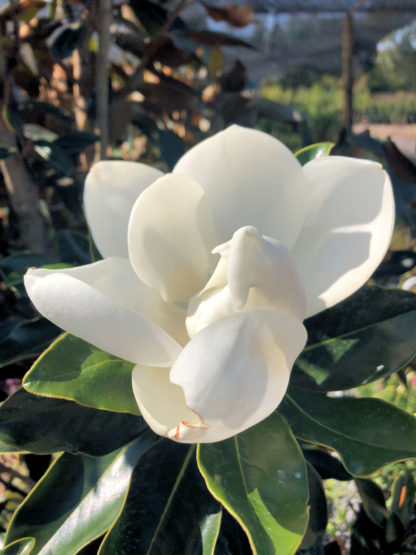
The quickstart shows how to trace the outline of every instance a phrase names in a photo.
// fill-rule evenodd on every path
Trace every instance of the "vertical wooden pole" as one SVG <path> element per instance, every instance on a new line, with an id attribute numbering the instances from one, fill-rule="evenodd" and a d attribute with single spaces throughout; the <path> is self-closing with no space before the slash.
<path id="1" fill-rule="evenodd" d="M 342 77 L 344 96 L 344 102 L 343 119 L 344 125 L 347 131 L 351 131 L 353 120 L 353 84 L 354 80 L 353 75 L 353 52 L 354 44 L 353 21 L 353 16 L 349 11 L 342 21 Z"/>
<path id="2" fill-rule="evenodd" d="M 107 149 L 109 145 L 109 105 L 108 58 L 110 39 L 110 27 L 112 19 L 112 0 L 100 0 L 98 10 L 98 26 L 99 48 L 97 55 L 96 66 L 96 87 L 97 109 L 97 122 L 100 135 L 100 160 L 107 159 Z"/>

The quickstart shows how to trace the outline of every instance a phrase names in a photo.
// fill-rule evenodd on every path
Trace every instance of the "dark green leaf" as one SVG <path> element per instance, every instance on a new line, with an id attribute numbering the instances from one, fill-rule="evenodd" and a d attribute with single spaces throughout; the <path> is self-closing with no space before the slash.
<path id="1" fill-rule="evenodd" d="M 411 250 L 397 250 L 391 252 L 388 259 L 379 266 L 373 275 L 374 279 L 387 279 L 396 276 L 398 276 L 411 270 L 416 266 L 416 253 Z"/>
<path id="2" fill-rule="evenodd" d="M 48 264 L 52 264 L 60 261 L 56 257 L 52 257 L 44 254 L 35 253 L 28 251 L 23 251 L 4 258 L 0 261 L 0 271 L 4 277 L 6 287 L 10 287 L 22 283 L 24 274 L 25 274 L 28 268 L 35 267 L 39 267 Z"/>
<path id="3" fill-rule="evenodd" d="M 388 403 L 377 399 L 365 398 L 360 399 L 350 398 L 329 398 L 318 392 L 292 387 L 279 407 L 279 411 L 287 421 L 296 436 L 305 441 L 327 446 L 339 452 L 347 471 L 356 476 L 367 476 L 386 464 L 404 459 L 416 457 L 416 418 Z"/>
<path id="4" fill-rule="evenodd" d="M 32 550 L 35 544 L 34 538 L 24 538 L 13 542 L 6 546 L 0 549 L 0 555 L 30 555 L 34 552 Z"/>
<path id="5" fill-rule="evenodd" d="M 327 479 L 332 478 L 341 481 L 349 481 L 354 478 L 348 473 L 347 473 L 340 461 L 332 455 L 318 447 L 309 445 L 308 447 L 302 446 L 305 458 L 315 469 L 319 474 L 322 479 Z"/>
<path id="6" fill-rule="evenodd" d="M 405 531 L 402 523 L 399 517 L 395 513 L 391 513 L 387 521 L 385 529 L 385 537 L 387 542 L 394 545 L 394 544 L 398 547 L 401 543 L 401 541 L 404 536 Z M 393 552 L 396 553 L 396 550 Z"/>
<path id="7" fill-rule="evenodd" d="M 367 479 L 357 479 L 355 481 L 359 495 L 360 495 L 363 507 L 368 517 L 378 526 L 382 528 L 385 526 L 385 521 L 388 514 L 385 503 L 384 495 L 382 490 L 374 481 Z"/>
<path id="8" fill-rule="evenodd" d="M 30 536 L 36 538 L 36 545 L 31 555 L 40 555 L 59 554 L 72 555 L 88 543 L 105 532 L 116 519 L 121 509 L 126 494 L 134 464 L 158 438 L 149 431 L 129 445 L 101 457 L 96 458 L 80 455 L 63 454 L 50 468 L 15 513 L 6 534 L 7 542 L 23 536 Z"/>
<path id="9" fill-rule="evenodd" d="M 11 147 L 7 145 L 3 144 L 0 144 L 0 159 L 2 159 L 6 158 L 10 156 L 15 156 L 13 155 L 17 154 L 17 150 L 15 147 Z"/>
<path id="10" fill-rule="evenodd" d="M 312 160 L 320 157 L 329 155 L 335 143 L 327 142 L 320 142 L 305 147 L 297 151 L 295 155 L 301 165 L 305 165 L 308 162 Z"/>
<path id="11" fill-rule="evenodd" d="M 99 136 L 95 134 L 90 132 L 73 131 L 60 136 L 55 142 L 54 140 L 54 145 L 59 147 L 61 149 L 67 154 L 77 154 L 81 152 L 99 140 Z"/>
<path id="12" fill-rule="evenodd" d="M 91 263 L 91 256 L 89 250 L 90 245 L 89 240 L 87 237 L 80 233 L 72 230 L 60 230 L 57 235 L 59 254 L 61 261 L 66 262 L 70 264 L 79 265 Z"/>
<path id="13" fill-rule="evenodd" d="M 308 332 L 308 342 L 305 349 L 297 360 L 292 375 L 292 383 L 305 388 L 326 391 L 349 389 L 375 380 L 398 370 L 412 359 L 416 351 L 416 295 L 404 291 L 383 289 L 378 287 L 364 287 L 351 297 L 334 307 L 306 320 L 305 325 Z"/>
<path id="14" fill-rule="evenodd" d="M 208 516 L 205 521 L 201 530 L 202 544 L 202 555 L 214 555 L 215 550 L 218 538 L 222 517 L 222 510 L 219 506 L 218 512 Z"/>
<path id="15" fill-rule="evenodd" d="M 59 30 L 54 31 L 54 36 L 50 37 L 49 44 L 50 54 L 57 60 L 61 60 L 66 58 L 71 55 L 74 50 L 76 49 L 80 42 L 83 34 L 83 26 L 79 23 L 73 23 L 69 24 L 64 24 Z"/>
<path id="16" fill-rule="evenodd" d="M 337 541 L 334 540 L 325 545 L 323 552 L 323 555 L 342 555 L 341 549 Z"/>
<path id="17" fill-rule="evenodd" d="M 53 166 L 57 170 L 67 175 L 71 174 L 72 170 L 72 161 L 71 159 L 64 150 L 60 148 L 56 141 L 37 141 L 34 145 L 34 149 L 42 158 Z"/>
<path id="18" fill-rule="evenodd" d="M 42 454 L 64 451 L 76 454 L 80 452 L 95 456 L 101 456 L 133 440 L 147 428 L 142 418 L 136 416 L 116 413 L 88 408 L 75 403 L 58 399 L 50 399 L 29 394 L 22 388 L 0 405 L 0 440 L 6 452 L 25 451 Z"/>
<path id="19" fill-rule="evenodd" d="M 305 463 L 300 449 L 285 421 L 276 412 L 267 419 L 232 439 L 212 444 L 202 444 L 198 446 L 198 464 L 210 491 L 239 522 L 246 532 L 255 555 L 292 555 L 300 543 L 304 533 L 308 519 L 308 493 Z"/>
<path id="20" fill-rule="evenodd" d="M 391 511 L 399 518 L 404 528 L 407 527 L 414 512 L 415 494 L 415 483 L 412 475 L 408 470 L 398 476 L 394 483 L 393 487 Z"/>
<path id="21" fill-rule="evenodd" d="M 64 334 L 55 341 L 39 358 L 25 376 L 23 384 L 26 389 L 35 394 L 71 400 L 86 406 L 106 410 L 125 413 L 140 414 L 132 392 L 131 375 L 134 364 L 122 360 L 100 350 L 82 340 L 68 334 Z"/>
<path id="22" fill-rule="evenodd" d="M 215 539 L 215 530 L 212 534 L 212 520 L 216 528 L 220 505 L 211 497 L 197 468 L 194 455 L 196 447 L 177 444 L 168 440 L 164 440 L 153 447 L 139 460 L 133 473 L 129 491 L 122 513 L 104 541 L 100 550 L 100 555 L 166 555 L 170 554 L 191 555 L 208 554 L 212 551 L 211 546 Z"/>
<path id="23" fill-rule="evenodd" d="M 351 545 L 349 555 L 378 555 L 383 553 L 381 546 L 385 544 L 384 537 L 384 531 L 379 528 L 367 515 L 362 506 L 361 506 L 355 522 L 354 522 L 351 533 Z"/>
<path id="24" fill-rule="evenodd" d="M 301 548 L 306 549 L 310 547 L 323 537 L 326 529 L 328 519 L 327 504 L 324 490 L 321 479 L 319 475 L 311 464 L 307 462 L 307 469 L 309 497 L 310 514 L 307 529 L 302 541 Z"/>
<path id="25" fill-rule="evenodd" d="M 227 510 L 223 509 L 221 522 L 220 531 L 214 553 L 214 555 L 252 555 L 252 552 L 247 535 L 243 529 L 237 521 Z"/>
<path id="26" fill-rule="evenodd" d="M 40 354 L 59 334 L 61 330 L 51 323 L 43 318 L 36 318 L 32 320 L 27 320 L 20 318 L 13 319 L 14 325 L 3 335 L 4 339 L 0 343 L 0 368 L 23 359 Z M 3 332 L 3 325 L 1 330 Z"/>

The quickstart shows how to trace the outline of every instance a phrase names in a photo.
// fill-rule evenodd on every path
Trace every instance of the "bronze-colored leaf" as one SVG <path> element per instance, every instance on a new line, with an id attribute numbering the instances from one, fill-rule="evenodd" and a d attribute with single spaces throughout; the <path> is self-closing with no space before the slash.
<path id="1" fill-rule="evenodd" d="M 232 36 L 222 33 L 213 32 L 204 30 L 203 31 L 185 30 L 188 37 L 201 44 L 209 46 L 219 46 L 242 47 L 253 49 L 255 49 L 255 47 L 248 43 L 242 40 Z"/>
<path id="2" fill-rule="evenodd" d="M 191 62 L 195 61 L 199 62 L 199 59 L 194 55 L 181 48 L 176 47 L 172 39 L 166 36 L 160 36 L 146 43 L 146 51 L 150 62 L 157 61 L 163 64 L 174 68 L 191 63 Z"/>
<path id="3" fill-rule="evenodd" d="M 118 46 L 122 49 L 126 51 L 130 52 L 136 56 L 141 59 L 143 56 L 145 48 L 144 42 L 138 34 L 132 33 L 115 33 L 115 41 Z"/>
<path id="4" fill-rule="evenodd" d="M 177 110 L 179 111 L 184 109 L 188 111 L 192 111 L 196 108 L 197 98 L 191 89 L 185 85 L 174 79 L 165 79 L 157 83 L 144 83 L 139 90 L 144 96 L 146 101 L 155 108 L 159 112 L 171 112 Z"/>
<path id="5" fill-rule="evenodd" d="M 240 28 L 247 26 L 254 21 L 254 11 L 249 5 L 232 5 L 221 7 L 215 7 L 203 3 L 205 9 L 210 17 L 216 21 L 225 21 L 232 26 Z"/>
<path id="6" fill-rule="evenodd" d="M 382 144 L 383 152 L 387 161 L 392 169 L 397 175 L 401 179 L 407 182 L 416 184 L 416 166 L 399 150 L 394 142 L 389 139 Z"/>
<path id="7" fill-rule="evenodd" d="M 241 61 L 237 59 L 231 68 L 227 70 L 222 72 L 218 79 L 222 89 L 225 92 L 240 92 L 244 87 L 246 83 L 247 75 L 246 69 L 244 65 Z"/>

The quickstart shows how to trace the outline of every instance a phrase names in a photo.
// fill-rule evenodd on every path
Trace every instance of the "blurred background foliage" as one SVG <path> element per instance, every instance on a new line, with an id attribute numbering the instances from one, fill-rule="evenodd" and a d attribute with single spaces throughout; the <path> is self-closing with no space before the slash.
<path id="1" fill-rule="evenodd" d="M 395 191 L 398 222 L 391 249 L 373 279 L 378 285 L 416 290 L 416 8 L 414 0 L 253 0 L 233 5 L 225 1 L 157 0 L 17 0 L 0 2 L 0 398 L 4 399 L 20 386 L 21 379 L 34 359 L 61 331 L 34 313 L 21 283 L 27 267 L 87 264 L 98 256 L 88 234 L 82 210 L 82 189 L 85 176 L 93 161 L 106 158 L 139 161 L 168 170 L 190 146 L 233 123 L 255 127 L 276 135 L 294 151 L 318 140 L 335 142 L 334 153 L 371 158 L 381 161 L 390 173 Z M 315 449 L 309 460 L 326 485 L 331 523 L 328 527 L 325 496 L 315 512 L 314 527 L 300 552 L 313 555 L 338 553 L 373 554 L 416 553 L 416 519 L 414 509 L 414 464 L 392 465 L 373 480 L 353 480 L 330 453 Z M 50 456 L 3 455 L 0 460 L 0 529 L 5 529 L 12 512 L 50 464 Z M 358 389 L 355 395 L 381 397 L 411 412 L 416 413 L 416 369 L 411 366 L 392 377 Z M 247 542 L 240 538 L 241 553 Z"/>

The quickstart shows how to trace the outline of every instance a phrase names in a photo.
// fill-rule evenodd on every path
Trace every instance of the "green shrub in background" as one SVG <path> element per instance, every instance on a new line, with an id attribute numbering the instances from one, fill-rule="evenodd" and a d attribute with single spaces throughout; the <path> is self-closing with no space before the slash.
<path id="1" fill-rule="evenodd" d="M 341 79 L 325 74 L 309 87 L 303 86 L 295 88 L 284 87 L 276 82 L 270 82 L 261 89 L 261 93 L 264 97 L 277 102 L 291 104 L 302 112 L 306 117 L 312 141 L 327 140 L 336 141 L 342 125 L 343 95 Z M 354 110 L 356 123 L 362 121 L 372 123 L 399 124 L 416 123 L 416 94 L 411 92 L 395 92 L 373 94 L 370 89 L 371 80 L 367 74 L 356 81 L 354 89 Z M 301 143 L 294 143 L 293 131 L 280 123 L 277 127 L 273 127 L 272 131 L 278 131 L 279 136 L 284 138 L 291 147 L 296 148 Z"/>

